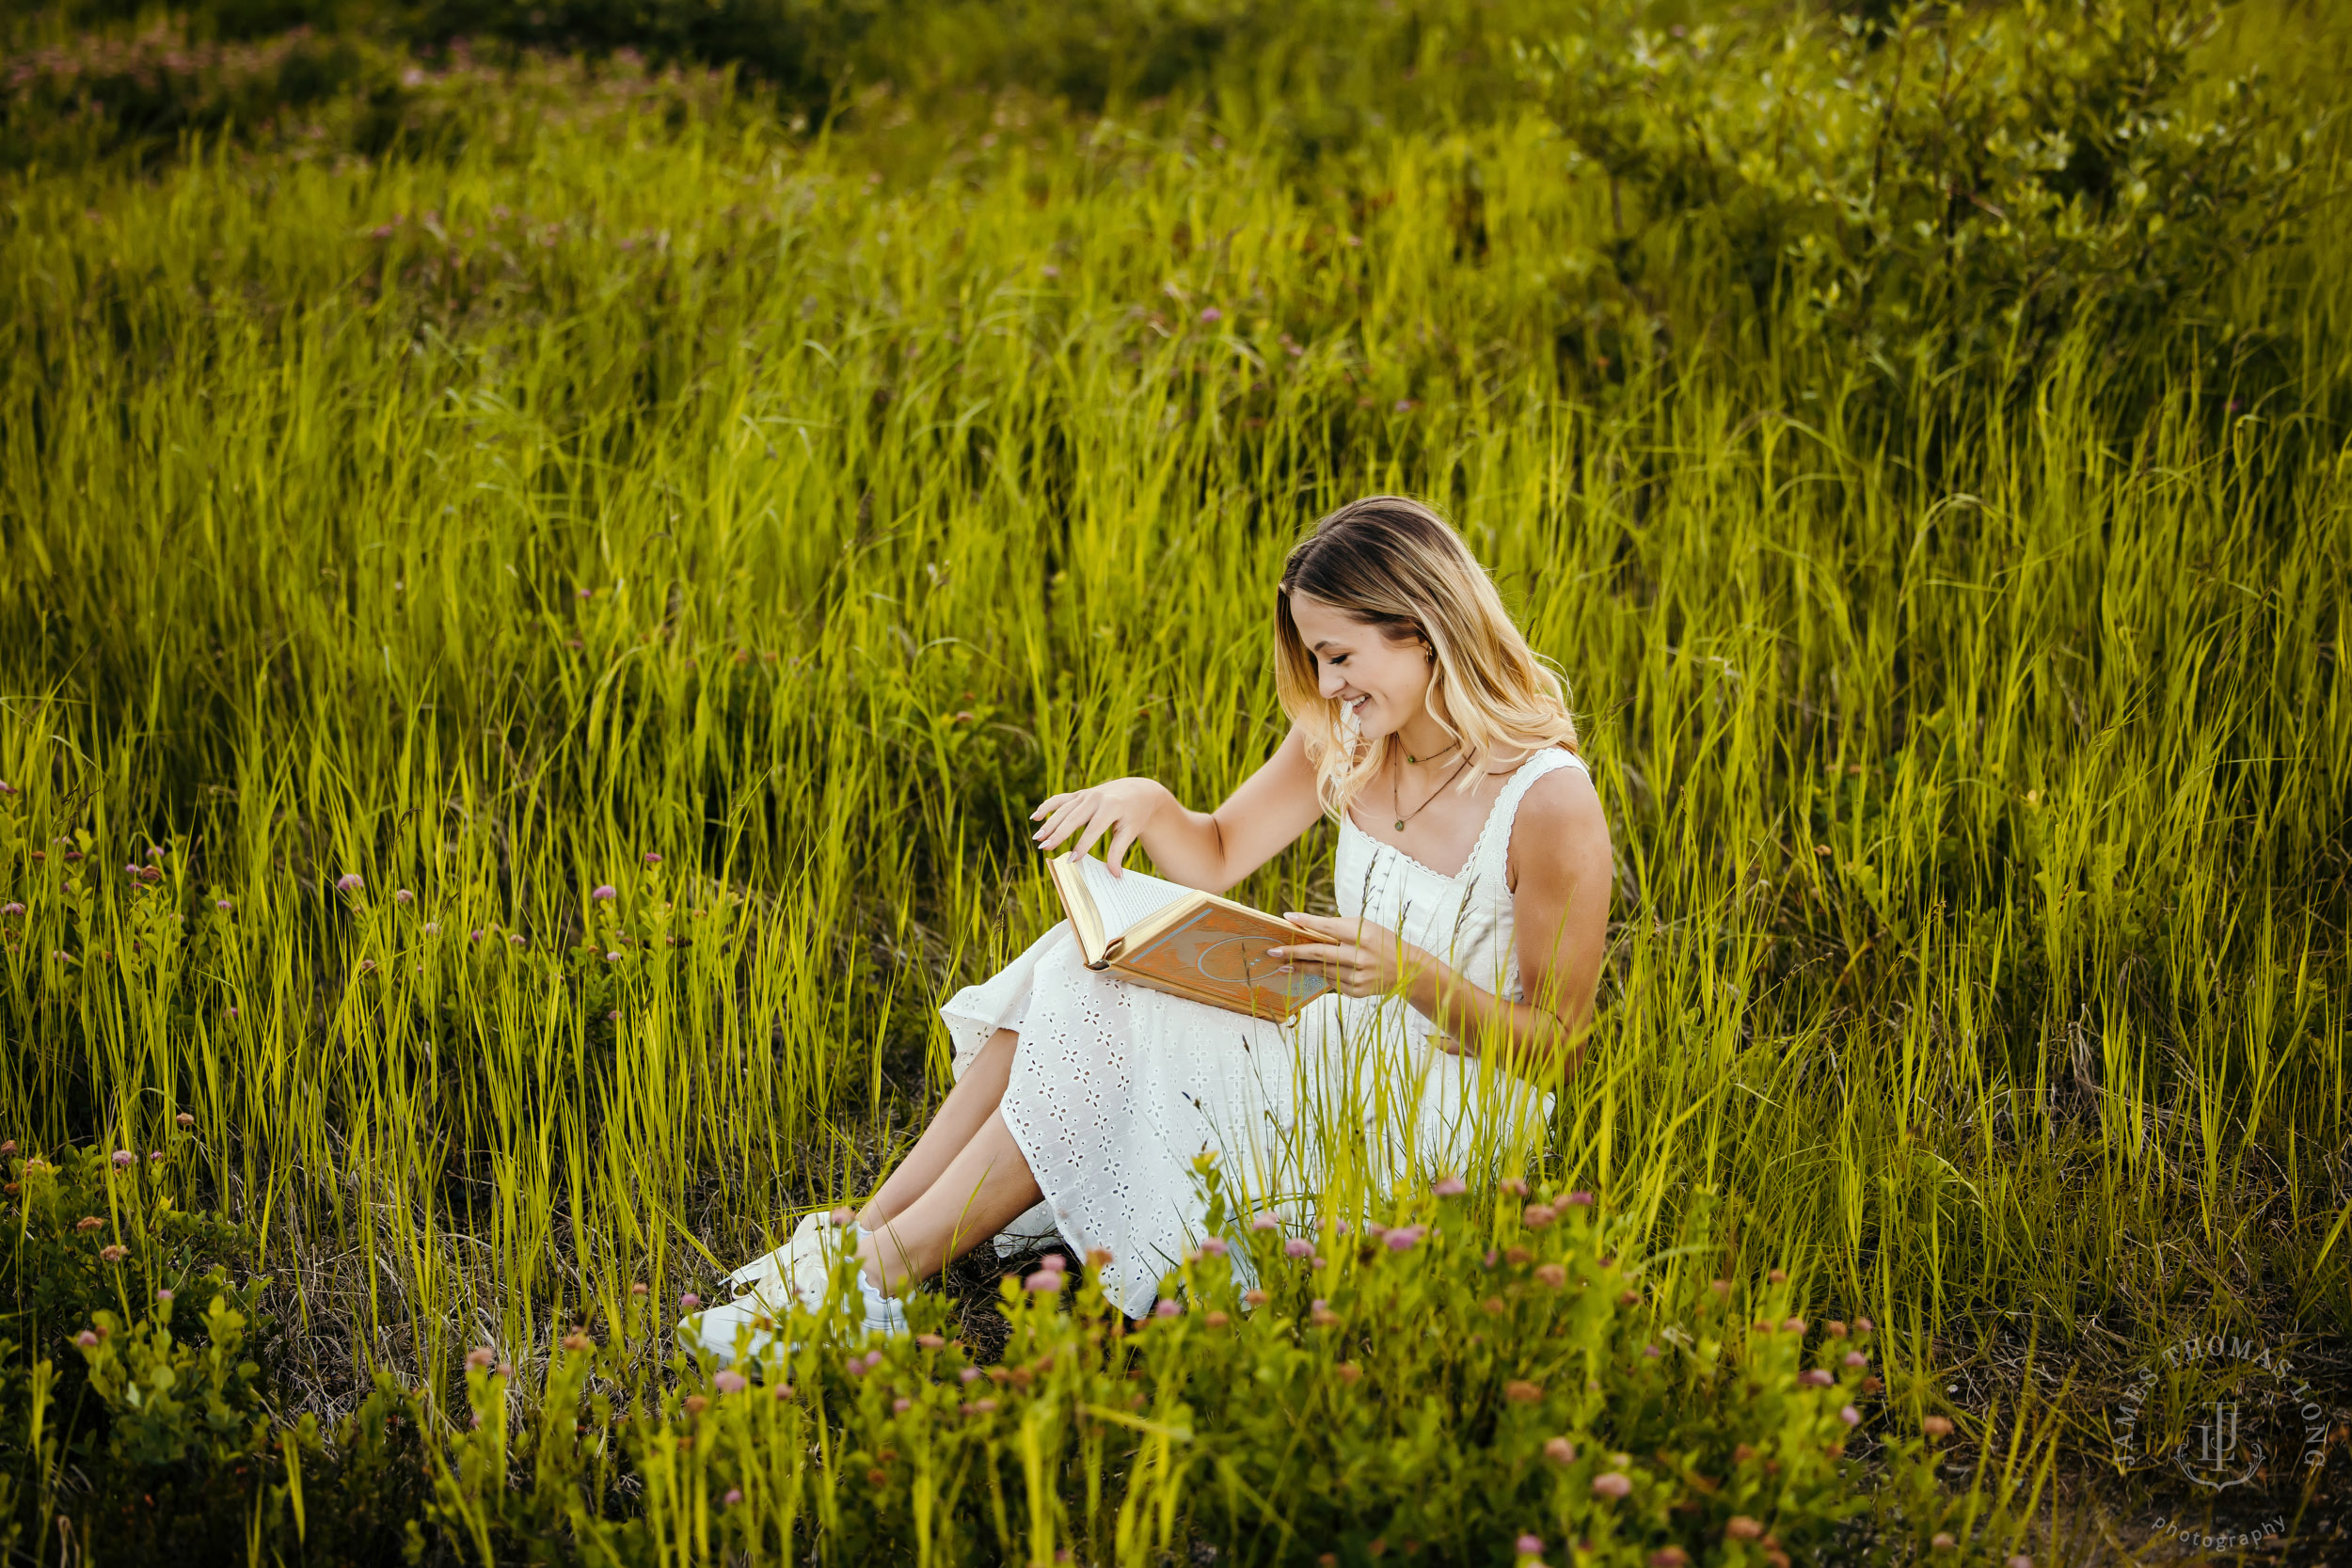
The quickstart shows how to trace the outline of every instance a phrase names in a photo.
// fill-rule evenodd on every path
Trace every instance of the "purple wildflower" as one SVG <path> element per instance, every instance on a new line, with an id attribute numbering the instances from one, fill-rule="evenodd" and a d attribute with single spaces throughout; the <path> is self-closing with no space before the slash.
<path id="1" fill-rule="evenodd" d="M 1200 1249 L 1205 1256 L 1223 1257 L 1228 1255 L 1230 1251 L 1229 1244 L 1220 1238 L 1212 1237 L 1203 1241 Z"/>
<path id="2" fill-rule="evenodd" d="M 1433 1185 L 1432 1192 L 1441 1197 L 1461 1196 L 1467 1192 L 1467 1184 L 1459 1176 L 1449 1174 L 1438 1179 Z"/>
<path id="3" fill-rule="evenodd" d="M 1171 1319 L 1181 1315 L 1184 1309 L 1179 1302 L 1171 1298 L 1161 1298 L 1155 1304 L 1152 1309 L 1152 1314 L 1155 1318 Z"/>
<path id="4" fill-rule="evenodd" d="M 728 1368 L 715 1374 L 713 1385 L 723 1394 L 739 1393 L 748 1386 L 748 1379 L 739 1372 Z"/>
<path id="5" fill-rule="evenodd" d="M 334 884 L 337 890 L 348 894 L 358 893 L 364 890 L 364 880 L 358 873 L 344 873 Z"/>
<path id="6" fill-rule="evenodd" d="M 1541 1539 L 1531 1533 L 1523 1533 L 1518 1538 L 1515 1546 L 1518 1553 L 1530 1556 L 1540 1555 L 1545 1548 Z"/>
<path id="7" fill-rule="evenodd" d="M 1063 1275 L 1056 1271 L 1041 1269 L 1025 1279 L 1025 1288 L 1032 1293 L 1057 1292 L 1063 1286 Z"/>
<path id="8" fill-rule="evenodd" d="M 1842 1407 L 1838 1414 L 1839 1419 L 1850 1427 L 1858 1425 L 1863 1418 L 1856 1407 L 1850 1404 Z"/>
<path id="9" fill-rule="evenodd" d="M 688 1291 L 681 1296 L 680 1301 L 681 1307 L 689 1312 L 698 1309 L 702 1305 L 702 1298 L 695 1292 Z"/>
<path id="10" fill-rule="evenodd" d="M 396 905 L 405 906 L 412 905 L 416 899 L 412 891 L 405 888 L 398 888 L 393 895 L 393 900 Z"/>
<path id="11" fill-rule="evenodd" d="M 111 1158 L 115 1166 L 119 1169 L 128 1169 L 136 1164 L 137 1158 L 135 1152 L 127 1149 L 121 1149 L 114 1152 Z"/>
<path id="12" fill-rule="evenodd" d="M 1597 1496 L 1621 1499 L 1630 1494 L 1631 1484 L 1629 1478 L 1621 1472 L 1612 1471 L 1596 1476 L 1591 1482 L 1591 1490 Z"/>
<path id="13" fill-rule="evenodd" d="M 1314 1251 L 1311 1243 L 1304 1240 L 1295 1238 L 1286 1242 L 1283 1249 L 1286 1255 L 1295 1259 L 1301 1259 L 1311 1257 Z"/>
<path id="14" fill-rule="evenodd" d="M 1218 308 L 1212 306 L 1204 309 L 1200 312 L 1199 319 L 1202 325 L 1215 325 L 1222 320 L 1222 311 Z"/>
<path id="15" fill-rule="evenodd" d="M 1251 1219 L 1250 1227 L 1253 1231 L 1267 1231 L 1279 1228 L 1279 1221 L 1270 1213 L 1260 1213 Z"/>
<path id="16" fill-rule="evenodd" d="M 616 889 L 609 884 L 602 884 L 593 890 L 590 895 L 594 901 L 606 901 L 613 899 L 617 896 Z"/>
<path id="17" fill-rule="evenodd" d="M 663 858 L 660 853 L 652 851 L 645 851 L 642 857 L 643 863 L 649 867 L 660 864 Z"/>
<path id="18" fill-rule="evenodd" d="M 739 1488 L 731 1488 L 723 1495 L 723 1501 L 726 1506 L 732 1506 L 741 1502 L 743 1495 Z"/>

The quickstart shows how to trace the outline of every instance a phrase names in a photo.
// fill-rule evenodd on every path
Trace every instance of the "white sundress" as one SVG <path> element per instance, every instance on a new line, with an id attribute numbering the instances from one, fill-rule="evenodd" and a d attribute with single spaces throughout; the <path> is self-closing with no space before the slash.
<path id="1" fill-rule="evenodd" d="M 1523 1160 L 1549 1122 L 1553 1097 L 1511 1075 L 1432 1045 L 1436 1028 L 1400 998 L 1318 997 L 1283 1026 L 1132 985 L 1085 967 L 1067 923 L 1059 924 L 986 982 L 961 989 L 942 1006 L 958 1078 L 996 1031 L 1010 1027 L 1019 1037 L 1000 1113 L 1045 1196 L 998 1237 L 1000 1255 L 1057 1234 L 1079 1255 L 1105 1248 L 1104 1291 L 1132 1317 L 1150 1310 L 1160 1281 L 1200 1237 L 1205 1206 L 1191 1164 L 1203 1149 L 1217 1149 L 1228 1190 L 1245 1212 L 1270 1211 L 1293 1224 L 1310 1224 L 1322 1180 L 1337 1159 L 1351 1160 L 1370 1190 L 1390 1190 L 1414 1170 L 1432 1175 Z M 1555 747 L 1531 754 L 1503 784 L 1460 872 L 1445 877 L 1342 817 L 1335 855 L 1335 898 L 1343 917 L 1361 917 L 1439 957 L 1470 981 L 1511 1000 L 1522 999 L 1506 862 L 1517 809 L 1531 785 L 1557 768 L 1584 766 L 1572 752 Z"/>

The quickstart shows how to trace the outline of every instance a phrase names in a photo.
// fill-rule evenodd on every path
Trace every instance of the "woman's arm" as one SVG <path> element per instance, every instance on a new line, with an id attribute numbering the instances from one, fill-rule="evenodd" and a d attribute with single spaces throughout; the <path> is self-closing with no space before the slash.
<path id="1" fill-rule="evenodd" d="M 1116 875 L 1128 847 L 1139 843 L 1163 878 L 1211 893 L 1224 893 L 1311 827 L 1320 815 L 1313 767 L 1307 758 L 1303 737 L 1295 726 L 1274 754 L 1212 813 L 1189 811 L 1163 784 L 1147 778 L 1124 778 L 1048 798 L 1031 816 L 1044 818 L 1034 842 L 1050 851 L 1075 836 L 1074 850 L 1085 853 L 1107 832 L 1104 856 Z"/>
<path id="2" fill-rule="evenodd" d="M 1548 1066 L 1558 1062 L 1563 1081 L 1577 1069 L 1591 1020 L 1603 952 L 1613 869 L 1609 836 L 1597 794 L 1581 769 L 1561 768 L 1535 783 L 1523 800 L 1513 828 L 1514 916 L 1524 1001 L 1511 1002 L 1472 983 L 1435 956 L 1367 923 L 1295 914 L 1288 917 L 1333 939 L 1278 951 L 1293 963 L 1324 969 L 1344 993 L 1360 996 L 1398 993 L 1453 1040 L 1448 1050 L 1474 1049 L 1483 1059 L 1531 1079 L 1543 1079 Z"/>

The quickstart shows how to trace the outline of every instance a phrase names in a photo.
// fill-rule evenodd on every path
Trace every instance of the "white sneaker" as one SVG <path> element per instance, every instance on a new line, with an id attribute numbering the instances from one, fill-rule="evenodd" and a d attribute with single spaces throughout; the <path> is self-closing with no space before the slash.
<path id="1" fill-rule="evenodd" d="M 837 1226 L 827 1212 L 803 1216 L 786 1244 L 733 1271 L 727 1279 L 739 1289 L 748 1289 L 779 1307 L 787 1297 L 799 1296 L 812 1307 L 822 1301 L 830 1280 L 834 1244 L 856 1234 L 854 1226 Z"/>
<path id="2" fill-rule="evenodd" d="M 756 1362 L 781 1343 L 774 1330 L 787 1321 L 795 1305 L 812 1312 L 822 1308 L 830 1294 L 834 1262 L 855 1246 L 856 1227 L 835 1224 L 826 1212 L 804 1216 L 786 1244 L 729 1274 L 729 1282 L 744 1290 L 731 1300 L 712 1305 L 681 1320 L 676 1328 L 677 1339 L 689 1354 L 707 1354 L 727 1364 L 736 1361 L 739 1336 L 749 1330 L 743 1354 Z"/>

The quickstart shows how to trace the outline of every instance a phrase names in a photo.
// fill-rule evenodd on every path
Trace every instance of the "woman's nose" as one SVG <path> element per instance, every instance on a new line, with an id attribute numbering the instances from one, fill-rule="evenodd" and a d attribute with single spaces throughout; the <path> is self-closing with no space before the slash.
<path id="1" fill-rule="evenodd" d="M 1345 682 L 1336 670 L 1327 668 L 1319 676 L 1319 691 L 1327 699 L 1336 699 L 1345 688 Z"/>

